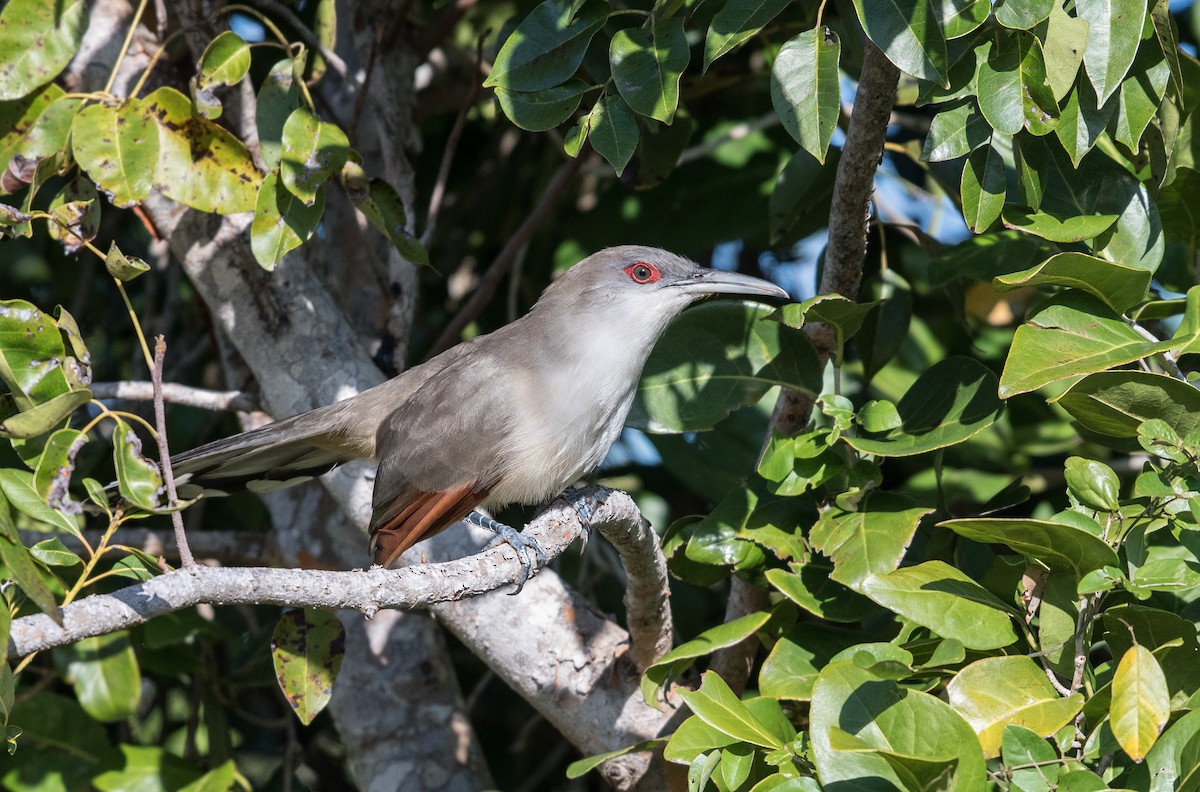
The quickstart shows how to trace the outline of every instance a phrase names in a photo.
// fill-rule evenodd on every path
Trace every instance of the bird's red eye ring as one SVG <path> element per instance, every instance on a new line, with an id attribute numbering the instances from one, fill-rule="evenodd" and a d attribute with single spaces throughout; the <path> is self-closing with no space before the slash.
<path id="1" fill-rule="evenodd" d="M 655 282 L 661 279 L 661 274 L 656 266 L 643 262 L 637 262 L 625 268 L 624 272 L 635 282 L 641 284 Z"/>

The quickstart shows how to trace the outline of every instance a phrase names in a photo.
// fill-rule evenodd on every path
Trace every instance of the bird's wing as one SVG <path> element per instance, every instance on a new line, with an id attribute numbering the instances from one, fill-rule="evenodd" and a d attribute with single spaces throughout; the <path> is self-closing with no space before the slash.
<path id="1" fill-rule="evenodd" d="M 371 548 L 377 563 L 388 565 L 412 545 L 458 521 L 486 499 L 502 468 L 503 439 L 508 429 L 504 405 L 507 374 L 504 362 L 493 358 L 485 348 L 446 367 L 440 376 L 430 379 L 384 421 L 375 441 L 380 462 L 374 487 Z"/>
<path id="2" fill-rule="evenodd" d="M 362 450 L 334 425 L 324 408 L 270 424 L 255 430 L 219 440 L 173 457 L 172 465 L 182 496 L 191 497 L 202 492 L 210 494 L 228 494 L 245 490 L 266 491 L 320 475 L 348 460 L 363 456 Z"/>

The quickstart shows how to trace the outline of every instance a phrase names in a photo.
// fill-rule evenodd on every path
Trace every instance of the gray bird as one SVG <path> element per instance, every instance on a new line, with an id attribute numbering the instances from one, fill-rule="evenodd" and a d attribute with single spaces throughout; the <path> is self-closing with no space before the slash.
<path id="1" fill-rule="evenodd" d="M 545 558 L 536 542 L 474 510 L 547 502 L 596 468 L 622 430 L 646 359 L 668 323 L 689 305 L 715 293 L 786 299 L 785 290 L 758 278 L 701 267 L 690 260 L 656 248 L 624 246 L 605 249 L 581 261 L 549 286 L 528 314 L 494 332 L 460 344 L 386 382 L 346 400 L 206 445 L 178 456 L 173 462 L 181 493 L 259 491 L 285 486 L 326 472 L 341 463 L 360 458 L 377 460 L 369 547 L 377 564 L 389 565 L 414 544 L 465 518 L 495 532 L 519 552 L 526 576 L 533 570 L 529 550 Z"/>

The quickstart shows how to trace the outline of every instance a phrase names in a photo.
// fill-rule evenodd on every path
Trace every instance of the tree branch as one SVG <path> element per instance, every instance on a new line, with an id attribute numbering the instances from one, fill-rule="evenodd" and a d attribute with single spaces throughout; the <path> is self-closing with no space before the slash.
<path id="1" fill-rule="evenodd" d="M 882 153 L 900 72 L 875 45 L 866 40 L 862 70 L 844 145 L 835 178 L 824 267 L 817 294 L 839 294 L 853 300 L 857 299 L 865 254 L 874 178 Z M 807 425 L 814 401 L 811 397 L 800 391 L 785 388 L 781 391 L 764 439 L 764 446 L 776 430 L 794 436 Z M 749 639 L 716 653 L 711 666 L 730 675 L 726 680 L 734 690 L 742 689 L 751 669 L 756 645 Z M 734 578 L 726 614 L 727 622 L 763 607 L 765 596 L 748 590 L 748 585 Z M 817 351 L 822 370 L 836 346 L 836 337 L 831 327 L 807 322 L 805 329 Z"/>
<path id="2" fill-rule="evenodd" d="M 875 174 L 882 155 L 888 121 L 894 104 L 899 71 L 873 43 L 866 41 L 863 65 L 846 139 L 836 173 L 824 267 L 817 294 L 838 294 L 852 300 L 857 299 L 862 275 Z M 813 404 L 812 398 L 798 391 L 786 389 L 780 395 L 771 422 L 771 427 L 789 435 L 795 435 L 807 424 Z M 834 331 L 826 325 L 809 323 L 805 327 L 822 363 L 826 362 L 837 344 Z"/>
<path id="3" fill-rule="evenodd" d="M 505 544 L 491 550 L 454 561 L 406 566 L 399 569 L 374 568 L 364 571 L 336 571 L 242 567 L 232 568 L 194 567 L 177 570 L 109 594 L 90 596 L 62 608 L 62 627 L 43 614 L 24 617 L 12 622 L 9 652 L 17 657 L 144 623 L 155 617 L 201 603 L 226 604 L 264 604 L 358 610 L 370 616 L 384 608 L 414 609 L 476 596 L 516 582 L 521 572 L 516 552 Z M 536 539 L 551 559 L 561 554 L 583 529 L 579 516 L 568 504 L 557 504 L 540 515 L 525 530 Z M 621 529 L 637 532 L 642 519 L 631 499 L 623 493 L 593 488 L 587 495 L 598 498 L 605 532 Z"/>
<path id="4" fill-rule="evenodd" d="M 626 574 L 626 588 L 624 596 L 630 640 L 630 652 L 639 673 L 661 657 L 672 648 L 673 632 L 667 564 L 658 537 L 648 522 L 638 513 L 635 519 L 624 519 L 600 523 L 594 526 L 617 550 Z"/>
<path id="5" fill-rule="evenodd" d="M 163 383 L 162 388 L 163 401 L 170 403 L 191 406 L 214 411 L 224 410 L 247 411 L 256 409 L 255 401 L 247 394 L 241 391 L 217 391 L 192 387 L 174 383 Z M 153 383 L 144 381 L 117 381 L 104 383 L 93 383 L 90 388 L 94 398 L 102 400 L 107 399 L 117 399 L 133 401 L 152 401 L 154 397 L 153 390 Z"/>

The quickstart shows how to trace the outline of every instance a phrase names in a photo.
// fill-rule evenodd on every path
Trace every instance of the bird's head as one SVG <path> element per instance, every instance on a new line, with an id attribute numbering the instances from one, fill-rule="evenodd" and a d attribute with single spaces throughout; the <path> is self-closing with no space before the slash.
<path id="1" fill-rule="evenodd" d="M 782 288 L 762 279 L 741 274 L 703 267 L 684 257 L 656 248 L 629 245 L 604 249 L 582 260 L 547 288 L 535 309 L 544 305 L 556 305 L 575 316 L 603 314 L 625 321 L 649 322 L 661 328 L 690 304 L 706 297 L 720 294 L 785 300 L 789 296 Z"/>

